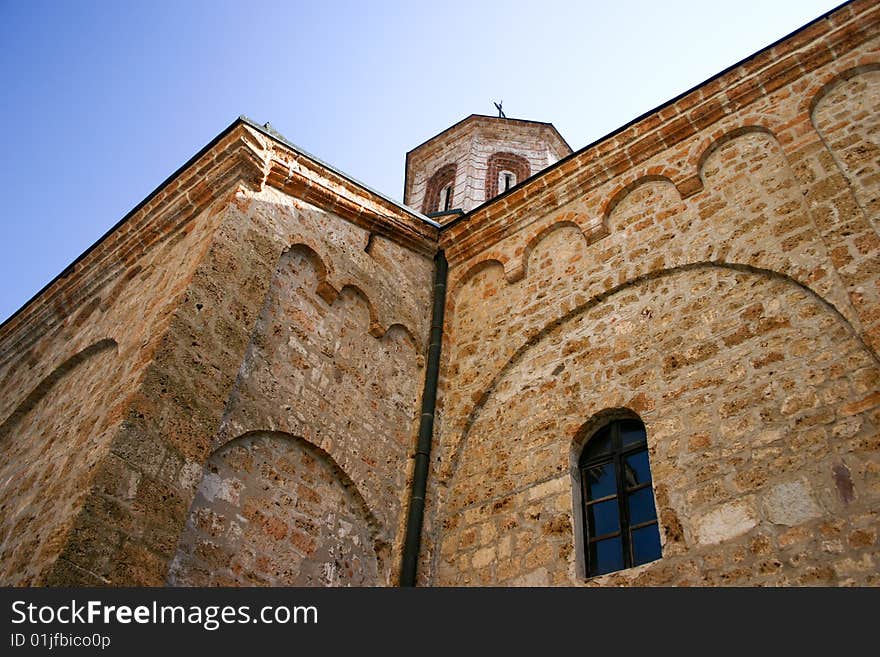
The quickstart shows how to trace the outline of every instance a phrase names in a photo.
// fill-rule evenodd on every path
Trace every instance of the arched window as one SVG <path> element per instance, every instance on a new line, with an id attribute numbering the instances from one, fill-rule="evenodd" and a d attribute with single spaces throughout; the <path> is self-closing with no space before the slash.
<path id="1" fill-rule="evenodd" d="M 440 195 L 440 201 L 438 207 L 438 211 L 447 211 L 451 209 L 453 196 L 453 184 L 449 184 L 442 188 Z"/>
<path id="2" fill-rule="evenodd" d="M 578 461 L 583 529 L 584 569 L 587 576 L 594 576 L 628 568 L 658 559 L 661 555 L 660 536 L 652 486 L 645 427 L 639 419 L 622 419 L 610 422 L 595 432 L 586 444 Z"/>
<path id="3" fill-rule="evenodd" d="M 456 169 L 456 165 L 453 162 L 440 168 L 429 180 L 427 184 L 423 205 L 423 213 L 443 212 L 453 209 L 453 204 Z"/>
<path id="4" fill-rule="evenodd" d="M 500 194 L 507 191 L 511 188 L 516 185 L 517 181 L 516 175 L 514 172 L 507 170 L 503 170 L 499 172 L 498 181 L 498 189 Z"/>
<path id="5" fill-rule="evenodd" d="M 494 154 L 488 158 L 487 165 L 486 190 L 486 201 L 506 191 L 530 176 L 530 166 L 528 160 L 524 157 L 510 152 L 501 152 Z"/>

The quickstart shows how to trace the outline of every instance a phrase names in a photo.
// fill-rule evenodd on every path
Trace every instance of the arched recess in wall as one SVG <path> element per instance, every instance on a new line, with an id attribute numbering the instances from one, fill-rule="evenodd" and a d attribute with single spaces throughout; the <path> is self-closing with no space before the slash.
<path id="1" fill-rule="evenodd" d="M 416 354 L 420 352 L 420 343 L 410 328 L 399 322 L 390 323 L 387 328 L 383 327 L 381 318 L 367 291 L 356 283 L 343 283 L 338 289 L 330 281 L 329 270 L 323 259 L 313 246 L 303 243 L 295 243 L 281 254 L 273 276 L 273 284 L 277 286 L 280 282 L 279 274 L 296 259 L 301 258 L 308 262 L 314 274 L 316 283 L 313 289 L 305 290 L 310 293 L 314 291 L 324 302 L 331 305 L 335 303 L 356 298 L 366 311 L 368 317 L 367 332 L 377 338 L 382 338 L 393 325 L 404 331 Z M 266 312 L 267 306 L 273 295 L 271 287 L 265 298 L 262 313 Z"/>
<path id="2" fill-rule="evenodd" d="M 338 289 L 329 281 L 328 268 L 323 259 L 312 246 L 302 243 L 297 243 L 284 251 L 279 259 L 273 280 L 277 279 L 282 269 L 290 264 L 291 259 L 301 257 L 308 261 L 314 272 L 317 281 L 314 292 L 329 305 L 356 297 L 368 314 L 368 325 L 367 332 L 374 337 L 382 338 L 392 326 L 397 326 L 405 332 L 415 352 L 420 353 L 420 343 L 410 328 L 399 322 L 390 323 L 388 327 L 384 327 L 375 304 L 371 301 L 371 296 L 365 288 L 358 284 L 348 282 L 342 284 Z"/>
<path id="3" fill-rule="evenodd" d="M 300 255 L 306 259 L 310 264 L 314 271 L 316 279 L 316 283 L 315 292 L 328 303 L 332 303 L 338 297 L 339 293 L 336 289 L 329 281 L 328 270 L 323 260 L 313 246 L 302 243 L 297 243 L 285 250 L 281 255 L 275 271 L 275 278 L 282 268 L 286 261 L 295 256 Z"/>
<path id="4" fill-rule="evenodd" d="M 253 431 L 236 438 L 210 455 L 169 571 L 168 584 L 178 586 L 246 585 L 251 586 L 371 586 L 389 583 L 389 545 L 377 521 L 353 482 L 328 453 L 297 436 L 275 431 Z"/>
<path id="5" fill-rule="evenodd" d="M 846 70 L 820 89 L 810 103 L 810 118 L 826 147 L 832 155 L 837 166 L 846 179 L 857 202 L 877 233 L 880 211 L 880 197 L 875 180 L 880 172 L 880 119 L 877 109 L 880 104 L 880 64 L 871 64 Z"/>
<path id="6" fill-rule="evenodd" d="M 412 332 L 404 325 L 400 323 L 393 323 L 384 332 L 380 338 L 380 340 L 387 344 L 394 340 L 400 340 L 409 345 L 414 353 L 419 353 L 419 344 Z"/>
<path id="7" fill-rule="evenodd" d="M 456 304 L 461 290 L 471 282 L 475 276 L 490 268 L 500 268 L 498 279 L 508 284 L 516 284 L 528 275 L 529 259 L 536 246 L 558 230 L 573 229 L 580 233 L 576 240 L 585 247 L 590 243 L 584 234 L 582 229 L 575 221 L 565 220 L 555 221 L 537 229 L 534 235 L 529 238 L 519 254 L 511 258 L 502 257 L 489 257 L 471 265 L 461 274 L 454 278 L 449 296 L 450 301 L 448 314 L 451 320 L 454 316 Z"/>
<path id="8" fill-rule="evenodd" d="M 404 497 L 407 458 L 416 425 L 421 384 L 420 355 L 410 330 L 396 322 L 383 331 L 373 330 L 379 326 L 367 296 L 356 286 L 344 285 L 331 302 L 314 292 L 323 272 L 319 257 L 309 248 L 298 244 L 281 255 L 223 411 L 223 418 L 211 444 L 213 451 L 222 447 L 226 442 L 251 430 L 268 427 L 296 436 L 329 454 L 351 478 L 385 528 L 394 526 Z"/>
<path id="9" fill-rule="evenodd" d="M 529 162 L 525 157 L 509 152 L 496 152 L 487 159 L 487 170 L 485 184 L 487 201 L 504 192 L 527 179 L 531 174 Z"/>
<path id="10" fill-rule="evenodd" d="M 613 296 L 627 289 L 648 281 L 670 277 L 686 271 L 696 271 L 708 269 L 718 269 L 751 274 L 763 279 L 779 280 L 804 292 L 846 329 L 847 333 L 853 337 L 870 356 L 872 362 L 880 365 L 880 361 L 846 317 L 833 305 L 808 286 L 783 273 L 747 265 L 713 261 L 703 261 L 651 272 L 625 281 L 595 296 L 561 316 L 550 321 L 542 328 L 534 332 L 517 348 L 487 385 L 479 394 L 474 396 L 476 400 L 469 413 L 460 438 L 457 442 L 448 470 L 449 479 L 454 479 L 462 453 L 466 446 L 469 433 L 479 415 L 496 390 L 500 381 L 537 345 L 552 333 Z"/>
<path id="11" fill-rule="evenodd" d="M 422 210 L 424 214 L 453 209 L 453 200 L 455 192 L 456 163 L 446 164 L 435 172 L 427 182 Z"/>
<path id="12" fill-rule="evenodd" d="M 108 416 L 112 406 L 121 402 L 122 392 L 117 385 L 119 381 L 116 341 L 108 338 L 95 343 L 64 360 L 37 384 L 5 419 L 0 429 L 0 584 L 17 586 L 45 584 L 44 578 L 58 557 L 63 545 L 62 541 L 89 490 L 97 465 L 107 453 L 117 425 Z"/>
<path id="13" fill-rule="evenodd" d="M 665 183 L 679 191 L 670 177 L 663 175 L 655 175 L 643 175 L 635 178 L 631 181 L 622 185 L 611 194 L 606 202 L 602 211 L 603 220 L 607 226 L 611 226 L 611 217 L 618 205 L 635 190 L 646 184 L 656 182 Z"/>
<path id="14" fill-rule="evenodd" d="M 450 323 L 454 313 L 458 297 L 462 289 L 479 273 L 491 268 L 495 268 L 499 270 L 498 278 L 505 281 L 505 266 L 503 262 L 495 258 L 490 258 L 478 262 L 470 266 L 462 275 L 457 277 L 452 283 L 449 295 L 449 308 L 448 313 Z"/>
<path id="15" fill-rule="evenodd" d="M 367 332 L 374 337 L 380 338 L 385 332 L 379 321 L 377 312 L 369 297 L 360 286 L 353 284 L 347 284 L 342 287 L 337 298 L 341 302 L 356 300 L 355 305 L 359 305 L 366 310 L 368 321 Z M 335 299 L 333 303 L 337 303 Z"/>
<path id="16" fill-rule="evenodd" d="M 761 126 L 751 125 L 738 128 L 722 135 L 709 145 L 700 157 L 699 172 L 704 184 L 705 204 L 715 204 L 709 222 L 692 222 L 691 226 L 711 226 L 711 239 L 696 239 L 696 243 L 712 241 L 703 259 L 740 263 L 783 273 L 809 286 L 839 310 L 852 322 L 858 323 L 857 312 L 836 269 L 829 266 L 831 257 L 816 217 L 814 203 L 808 201 L 810 189 L 802 186 L 785 151 L 773 132 Z"/>
<path id="17" fill-rule="evenodd" d="M 711 529 L 683 516 L 667 488 L 675 486 L 677 455 L 692 464 L 697 450 L 715 451 L 732 443 L 742 422 L 750 422 L 745 439 L 753 435 L 761 446 L 798 450 L 769 475 L 778 478 L 769 485 L 795 485 L 806 491 L 808 486 L 790 482 L 804 476 L 802 444 L 813 440 L 815 423 L 832 422 L 840 398 L 833 395 L 854 375 L 864 387 L 878 371 L 878 363 L 845 318 L 812 290 L 779 273 L 704 261 L 631 280 L 546 324 L 534 338 L 526 340 L 481 393 L 454 452 L 451 477 L 437 487 L 441 500 L 433 526 L 455 526 L 442 537 L 449 546 L 475 528 L 453 518 L 497 519 L 496 529 L 513 532 L 518 526 L 500 513 L 512 498 L 511 515 L 534 503 L 533 519 L 540 512 L 541 541 L 554 541 L 562 564 L 570 553 L 569 515 L 559 519 L 554 515 L 569 498 L 570 454 L 586 419 L 606 409 L 627 409 L 638 414 L 648 428 L 649 443 L 660 448 L 662 481 L 656 497 L 665 536 L 663 558 L 683 556 L 689 544 L 710 545 L 716 538 Z M 809 476 L 811 490 L 818 493 L 831 477 L 838 449 L 875 450 L 868 429 L 848 447 L 837 441 L 810 443 L 810 457 L 821 455 Z M 770 491 L 762 467 L 756 464 L 753 470 L 744 468 L 736 482 L 748 490 Z M 452 553 L 455 563 L 436 552 L 439 573 L 455 573 L 456 563 L 474 563 L 468 547 Z M 717 464 L 700 462 L 702 474 L 715 477 Z M 809 515 L 834 514 L 833 500 L 821 513 L 810 504 Z M 839 369 L 829 354 L 837 354 L 852 372 Z M 708 498 L 698 510 L 710 513 L 714 501 Z M 702 422 L 683 421 L 689 412 Z M 731 504 L 742 495 L 731 488 Z M 547 497 L 543 509 L 536 501 Z M 695 435 L 705 429 L 710 436 Z"/>
<path id="18" fill-rule="evenodd" d="M 22 418 L 40 402 L 57 383 L 63 377 L 97 354 L 112 349 L 116 349 L 118 345 L 115 340 L 108 338 L 99 341 L 74 354 L 57 367 L 37 385 L 0 425 L 0 442 L 4 439 Z"/>
<path id="19" fill-rule="evenodd" d="M 746 125 L 735 128 L 718 136 L 713 136 L 703 141 L 695 151 L 699 155 L 695 164 L 695 168 L 705 187 L 706 181 L 704 173 L 705 166 L 710 157 L 720 148 L 732 141 L 740 137 L 751 134 L 760 134 L 765 135 L 772 139 L 774 143 L 778 144 L 778 140 L 774 132 L 765 126 L 756 124 L 754 125 Z"/>
<path id="20" fill-rule="evenodd" d="M 529 272 L 530 260 L 537 245 L 541 243 L 551 235 L 557 231 L 567 229 L 574 229 L 575 233 L 571 238 L 583 247 L 588 245 L 589 241 L 585 236 L 581 227 L 573 221 L 567 220 L 563 220 L 552 223 L 548 226 L 542 228 L 532 237 L 527 242 L 523 250 L 520 267 L 519 269 L 511 268 L 511 275 L 506 278 L 510 282 L 515 282 L 527 276 Z"/>

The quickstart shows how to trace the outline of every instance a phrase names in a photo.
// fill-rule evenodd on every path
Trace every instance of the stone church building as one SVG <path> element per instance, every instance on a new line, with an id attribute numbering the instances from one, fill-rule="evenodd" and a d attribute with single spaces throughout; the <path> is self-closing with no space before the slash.
<path id="1" fill-rule="evenodd" d="M 0 581 L 5 585 L 505 585 L 880 585 L 880 236 L 880 4 L 866 0 L 849 3 L 599 141 L 574 152 L 550 123 L 473 114 L 407 153 L 404 205 L 391 200 L 297 148 L 267 125 L 237 119 L 0 327 Z"/>

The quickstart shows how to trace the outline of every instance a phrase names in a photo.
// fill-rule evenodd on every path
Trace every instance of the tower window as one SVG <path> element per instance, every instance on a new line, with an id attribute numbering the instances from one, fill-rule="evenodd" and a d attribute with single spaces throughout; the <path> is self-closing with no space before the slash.
<path id="1" fill-rule="evenodd" d="M 453 210 L 456 170 L 456 164 L 450 163 L 436 171 L 427 182 L 424 200 L 422 206 L 422 210 L 425 214 Z"/>
<path id="2" fill-rule="evenodd" d="M 659 528 L 653 493 L 645 427 L 638 419 L 626 419 L 612 422 L 604 426 L 592 436 L 581 454 L 578 465 L 580 479 L 583 520 L 585 569 L 589 577 L 616 571 L 653 561 L 661 557 Z"/>
<path id="3" fill-rule="evenodd" d="M 515 186 L 517 181 L 516 174 L 507 170 L 503 170 L 499 173 L 498 186 L 499 193 L 505 192 L 514 186 Z"/>
<path id="4" fill-rule="evenodd" d="M 440 198 L 439 211 L 447 211 L 451 209 L 452 205 L 453 192 L 453 188 L 451 184 L 443 188 L 441 192 Z"/>
<path id="5" fill-rule="evenodd" d="M 486 184 L 486 200 L 493 198 L 499 194 L 507 191 L 528 178 L 531 172 L 529 162 L 525 157 L 509 152 L 499 152 L 490 156 L 487 161 Z"/>

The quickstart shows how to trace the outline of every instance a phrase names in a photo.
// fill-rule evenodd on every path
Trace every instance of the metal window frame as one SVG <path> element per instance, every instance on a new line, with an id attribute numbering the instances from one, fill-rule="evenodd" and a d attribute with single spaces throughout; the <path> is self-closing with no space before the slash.
<path id="1" fill-rule="evenodd" d="M 581 487 L 581 507 L 583 528 L 584 562 L 587 578 L 609 573 L 597 573 L 591 558 L 591 546 L 603 540 L 620 536 L 624 570 L 633 567 L 634 563 L 632 549 L 631 532 L 653 525 L 659 525 L 659 520 L 656 510 L 653 520 L 632 524 L 629 515 L 628 500 L 631 495 L 645 488 L 651 488 L 653 493 L 653 475 L 650 471 L 650 458 L 648 462 L 650 480 L 631 487 L 626 486 L 624 465 L 626 458 L 635 454 L 648 451 L 647 434 L 643 421 L 632 418 L 621 418 L 604 425 L 594 433 L 594 437 L 603 429 L 608 428 L 611 440 L 611 451 L 586 460 L 581 457 L 578 463 Z M 617 500 L 619 525 L 617 531 L 593 536 L 588 515 L 588 507 L 613 499 Z M 590 500 L 587 471 L 592 468 L 608 464 L 614 464 L 616 490 L 613 494 Z M 621 426 L 629 422 L 639 422 L 645 432 L 645 439 L 624 448 L 620 434 Z M 584 445 L 583 453 L 587 453 L 592 438 Z"/>

